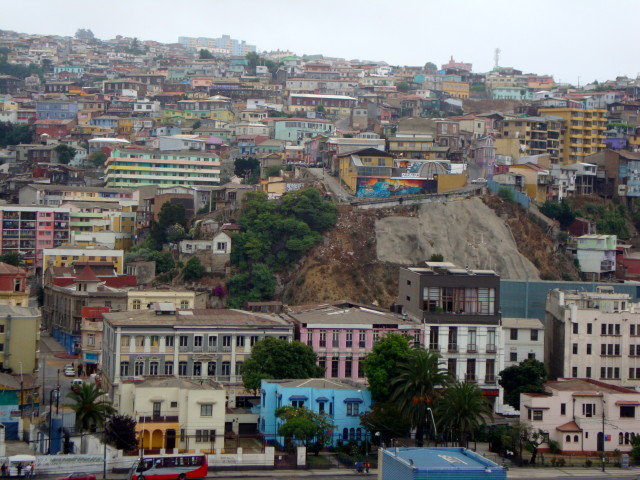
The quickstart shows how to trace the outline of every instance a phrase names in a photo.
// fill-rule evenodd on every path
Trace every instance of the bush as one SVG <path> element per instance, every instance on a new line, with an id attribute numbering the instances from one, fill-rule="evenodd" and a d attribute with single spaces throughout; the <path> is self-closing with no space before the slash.
<path id="1" fill-rule="evenodd" d="M 560 445 L 558 441 L 554 440 L 549 440 L 548 445 L 549 445 L 549 449 L 552 454 L 556 454 L 560 453 Z"/>
<path id="2" fill-rule="evenodd" d="M 585 462 L 585 466 L 586 468 L 590 468 L 594 465 L 593 464 L 592 460 L 588 459 Z"/>
<path id="3" fill-rule="evenodd" d="M 515 195 L 512 189 L 502 186 L 504 187 L 500 187 L 498 191 L 498 195 L 505 201 L 512 203 L 515 201 Z"/>

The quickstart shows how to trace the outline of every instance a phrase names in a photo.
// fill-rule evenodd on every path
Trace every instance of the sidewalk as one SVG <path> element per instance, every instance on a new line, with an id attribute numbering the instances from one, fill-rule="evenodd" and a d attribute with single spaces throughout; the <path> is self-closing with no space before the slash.
<path id="1" fill-rule="evenodd" d="M 626 476 L 633 477 L 640 477 L 640 467 L 626 468 L 619 468 L 615 467 L 607 468 L 604 473 L 598 468 L 549 468 L 545 467 L 527 468 L 513 467 L 507 473 L 507 478 L 529 478 L 533 477 L 540 478 L 573 477 L 588 477 L 601 478 Z"/>
<path id="2" fill-rule="evenodd" d="M 48 333 L 44 331 L 41 331 L 40 335 L 41 351 L 44 351 L 44 353 L 50 353 L 57 358 L 66 359 L 75 359 L 79 356 L 67 353 L 64 347 L 60 344 Z"/>

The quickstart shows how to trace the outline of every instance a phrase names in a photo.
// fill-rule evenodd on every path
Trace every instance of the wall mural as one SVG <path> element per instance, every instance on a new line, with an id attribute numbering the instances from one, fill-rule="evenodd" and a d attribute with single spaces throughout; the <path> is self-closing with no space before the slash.
<path id="1" fill-rule="evenodd" d="M 437 192 L 437 181 L 425 179 L 395 178 L 377 178 L 359 177 L 357 181 L 356 197 L 371 197 L 386 198 L 391 196 L 417 194 L 432 193 Z"/>

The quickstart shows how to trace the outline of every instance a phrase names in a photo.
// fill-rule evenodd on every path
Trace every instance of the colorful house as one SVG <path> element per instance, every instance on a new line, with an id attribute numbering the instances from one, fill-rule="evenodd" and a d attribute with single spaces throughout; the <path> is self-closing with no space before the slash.
<path id="1" fill-rule="evenodd" d="M 274 438 L 277 443 L 284 444 L 284 438 L 278 434 L 278 430 L 284 422 L 275 416 L 275 411 L 282 406 L 304 407 L 316 413 L 325 413 L 330 416 L 331 421 L 335 426 L 333 430 L 326 433 L 331 437 L 330 444 L 335 445 L 339 442 L 364 442 L 366 438 L 366 431 L 360 420 L 360 414 L 365 413 L 370 409 L 372 402 L 370 393 L 363 384 L 352 383 L 337 379 L 311 379 L 298 380 L 261 380 L 260 398 L 259 415 L 258 431 L 270 439 Z"/>
<path id="2" fill-rule="evenodd" d="M 27 274 L 25 269 L 11 265 L 6 263 L 0 262 L 0 305 L 12 305 L 24 307 L 29 307 L 29 290 L 27 290 Z"/>

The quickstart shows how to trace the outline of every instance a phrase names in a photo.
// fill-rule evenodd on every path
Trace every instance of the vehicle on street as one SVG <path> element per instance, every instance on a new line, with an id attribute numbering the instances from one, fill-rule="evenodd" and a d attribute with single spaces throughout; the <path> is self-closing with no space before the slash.
<path id="1" fill-rule="evenodd" d="M 81 379 L 75 378 L 77 379 L 72 380 L 71 383 L 71 389 L 74 393 L 75 392 L 84 384 L 84 381 Z"/>
<path id="2" fill-rule="evenodd" d="M 192 454 L 190 455 L 174 455 L 152 456 L 142 458 L 135 461 L 130 470 L 128 480 L 181 480 L 206 477 L 208 468 L 206 455 L 200 454 Z"/>
<path id="3" fill-rule="evenodd" d="M 485 184 L 487 183 L 487 179 L 485 178 L 478 178 L 476 179 L 471 181 L 472 184 Z"/>
<path id="4" fill-rule="evenodd" d="M 64 373 L 64 375 L 68 377 L 72 377 L 76 375 L 75 369 L 72 367 L 68 367 L 70 368 L 65 368 Z"/>
<path id="5" fill-rule="evenodd" d="M 57 480 L 66 480 L 70 479 L 75 480 L 96 480 L 96 475 L 92 474 L 85 473 L 79 472 L 75 472 L 67 476 L 58 478 Z"/>

